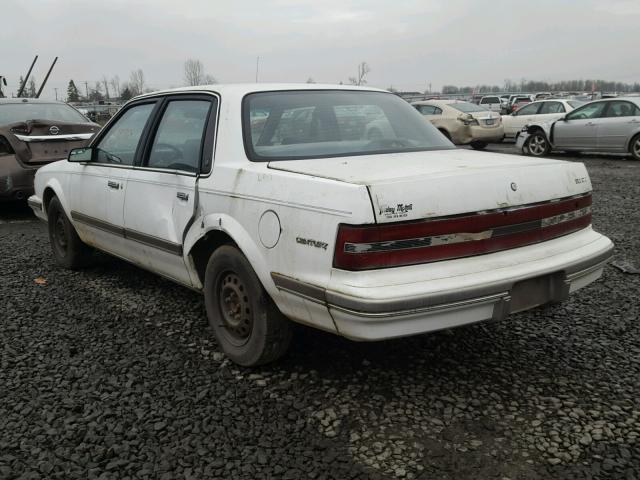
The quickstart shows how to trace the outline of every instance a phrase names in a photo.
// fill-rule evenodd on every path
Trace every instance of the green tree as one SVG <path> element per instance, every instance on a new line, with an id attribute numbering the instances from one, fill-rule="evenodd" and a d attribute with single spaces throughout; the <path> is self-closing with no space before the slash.
<path id="1" fill-rule="evenodd" d="M 28 98 L 35 98 L 37 93 L 36 89 L 36 85 L 33 76 L 29 81 L 26 88 L 25 89 L 24 96 Z"/>
<path id="2" fill-rule="evenodd" d="M 128 85 L 125 85 L 123 89 L 121 90 L 120 99 L 123 101 L 127 101 L 131 99 L 134 95 Z"/>
<path id="3" fill-rule="evenodd" d="M 80 100 L 80 95 L 78 89 L 73 80 L 70 80 L 68 85 L 67 92 L 67 101 L 70 102 L 79 102 Z"/>

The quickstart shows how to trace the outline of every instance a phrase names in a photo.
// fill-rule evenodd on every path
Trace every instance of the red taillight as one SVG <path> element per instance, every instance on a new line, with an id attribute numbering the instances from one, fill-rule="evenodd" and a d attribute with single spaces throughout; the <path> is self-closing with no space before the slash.
<path id="1" fill-rule="evenodd" d="M 333 267 L 348 270 L 362 270 L 409 265 L 484 254 L 541 242 L 580 230 L 591 224 L 591 194 L 578 197 L 526 206 L 432 220 L 374 225 L 339 225 Z"/>

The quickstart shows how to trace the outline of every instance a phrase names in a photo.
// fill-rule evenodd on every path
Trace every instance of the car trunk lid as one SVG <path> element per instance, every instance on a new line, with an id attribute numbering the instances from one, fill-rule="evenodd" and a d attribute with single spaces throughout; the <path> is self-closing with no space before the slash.
<path id="1" fill-rule="evenodd" d="M 93 135 L 100 129 L 99 125 L 92 123 L 74 123 L 45 120 L 32 120 L 25 122 L 18 122 L 2 128 L 8 134 L 8 138 L 21 161 L 28 164 L 42 164 L 66 158 L 71 149 L 85 146 Z"/>
<path id="2" fill-rule="evenodd" d="M 269 168 L 363 185 L 368 188 L 373 206 L 376 223 L 384 223 L 417 220 L 504 209 L 578 195 L 591 191 L 591 185 L 584 164 L 501 154 L 480 153 L 459 149 L 437 151 L 359 156 L 311 160 L 280 161 L 270 162 Z"/>

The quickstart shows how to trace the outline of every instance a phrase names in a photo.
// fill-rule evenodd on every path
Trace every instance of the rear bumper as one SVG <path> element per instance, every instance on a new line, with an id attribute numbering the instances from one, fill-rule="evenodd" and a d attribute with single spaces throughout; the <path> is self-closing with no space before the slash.
<path id="1" fill-rule="evenodd" d="M 504 137 L 504 129 L 502 125 L 499 125 L 494 127 L 468 126 L 460 128 L 453 137 L 454 143 L 461 144 L 468 144 L 474 141 L 495 142 L 501 141 Z"/>
<path id="2" fill-rule="evenodd" d="M 509 259 L 496 262 L 504 252 L 476 257 L 411 267 L 416 273 L 423 269 L 440 269 L 446 263 L 466 263 L 470 266 L 469 273 L 425 281 L 420 279 L 410 283 L 398 284 L 390 272 L 387 285 L 343 285 L 341 291 L 316 287 L 276 274 L 272 276 L 278 288 L 326 305 L 340 335 L 356 340 L 378 340 L 413 335 L 489 320 L 503 319 L 509 314 L 547 303 L 563 301 L 573 292 L 598 279 L 612 254 L 613 245 L 607 238 L 590 230 L 544 243 L 572 243 L 568 237 L 580 238 L 583 245 L 563 254 L 559 253 L 508 266 Z M 496 265 L 492 271 L 473 271 L 473 264 L 485 260 L 485 266 Z M 524 247 L 509 251 L 507 255 L 516 260 L 518 251 L 532 248 Z M 539 244 L 534 247 L 553 253 L 549 245 Z M 384 270 L 372 274 L 378 277 Z M 564 245 L 555 245 L 561 249 Z M 341 282 L 347 281 L 348 275 Z"/>
<path id="3" fill-rule="evenodd" d="M 0 200 L 24 200 L 34 193 L 34 178 L 37 168 L 29 167 L 23 167 L 12 154 L 2 159 L 0 163 Z"/>

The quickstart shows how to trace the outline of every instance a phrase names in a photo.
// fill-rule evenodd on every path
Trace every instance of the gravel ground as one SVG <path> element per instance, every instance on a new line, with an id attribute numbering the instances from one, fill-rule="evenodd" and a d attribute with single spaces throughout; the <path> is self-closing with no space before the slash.
<path id="1" fill-rule="evenodd" d="M 521 479 L 640 479 L 640 328 L 639 275 L 627 275 L 608 265 L 604 279 L 580 291 L 564 304 L 516 315 L 505 322 L 478 325 L 403 340 L 361 345 L 316 331 L 300 330 L 290 354 L 276 364 L 250 371 L 231 364 L 223 357 L 207 328 L 202 300 L 197 294 L 108 256 L 99 256 L 94 267 L 73 273 L 54 266 L 44 225 L 25 213 L 3 206 L 0 218 L 0 479 L 87 479 L 322 478 Z M 623 158 L 584 156 L 595 187 L 594 225 L 616 242 L 616 257 L 640 264 L 640 209 L 640 164 Z"/>

